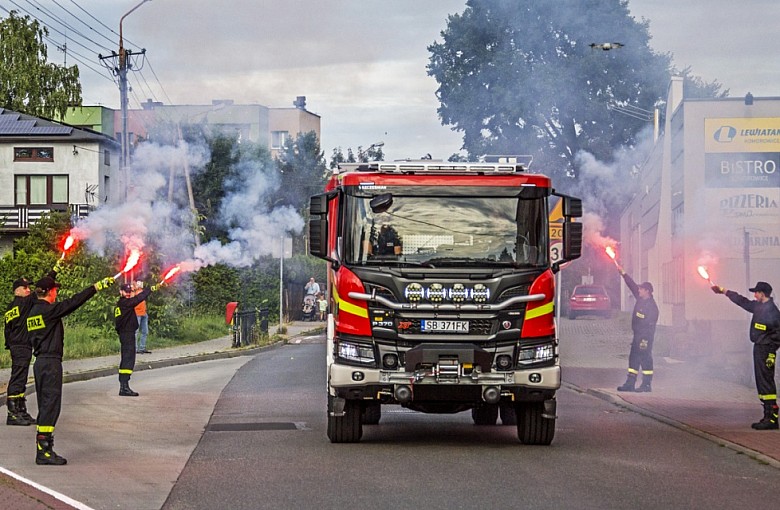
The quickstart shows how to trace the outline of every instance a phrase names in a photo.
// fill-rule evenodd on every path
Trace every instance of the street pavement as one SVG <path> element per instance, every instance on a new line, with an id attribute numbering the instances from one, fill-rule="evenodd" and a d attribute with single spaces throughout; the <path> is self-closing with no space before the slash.
<path id="1" fill-rule="evenodd" d="M 222 389 L 232 375 L 259 347 L 232 348 L 229 336 L 194 344 L 156 350 L 138 357 L 132 387 L 150 399 L 122 399 L 116 396 L 118 355 L 64 362 L 65 382 L 63 413 L 72 423 L 62 432 L 62 444 L 54 449 L 71 460 L 66 467 L 34 466 L 33 427 L 0 427 L 0 444 L 6 445 L 0 457 L 0 501 L 13 502 L 12 508 L 37 510 L 47 508 L 110 508 L 159 509 L 199 439 Z M 763 414 L 754 387 L 724 379 L 721 368 L 698 359 L 674 359 L 664 354 L 670 350 L 656 341 L 653 393 L 623 393 L 615 390 L 625 379 L 631 334 L 627 321 L 618 314 L 612 320 L 585 316 L 576 320 L 560 319 L 560 347 L 564 387 L 600 398 L 720 444 L 780 469 L 780 431 L 755 431 L 749 426 Z M 199 391 L 191 391 L 197 382 L 181 382 L 171 371 L 157 370 L 145 376 L 142 371 L 204 361 Z M 322 322 L 295 322 L 286 325 L 285 341 L 293 343 L 324 330 Z M 140 463 L 151 455 L 155 465 L 145 477 L 124 481 L 122 466 Z M 123 480 L 125 487 L 108 489 L 98 481 L 79 480 L 82 468 L 105 472 L 107 478 Z M 125 424 L 127 416 L 115 408 L 120 402 L 145 418 Z M 118 427 L 125 442 L 119 445 L 101 436 L 115 432 Z M 97 420 L 88 420 L 78 409 L 94 407 Z M 0 369 L 0 381 L 7 382 L 10 371 Z M 741 363 L 752 364 L 749 349 Z M 178 383 L 187 390 L 175 396 Z M 35 409 L 34 393 L 28 406 Z M 137 426 L 140 437 L 131 436 Z M 96 444 L 102 455 L 93 453 Z M 79 500 L 69 498 L 83 494 Z"/>

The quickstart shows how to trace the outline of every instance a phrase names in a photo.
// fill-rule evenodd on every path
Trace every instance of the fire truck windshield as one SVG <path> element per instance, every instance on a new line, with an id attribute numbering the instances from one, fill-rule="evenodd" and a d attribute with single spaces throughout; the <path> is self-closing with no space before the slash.
<path id="1" fill-rule="evenodd" d="M 548 228 L 546 196 L 526 198 L 516 196 L 482 196 L 457 194 L 447 195 L 418 195 L 400 194 L 391 189 L 385 189 L 392 194 L 391 205 L 377 212 L 372 211 L 370 203 L 375 194 L 344 195 L 345 211 L 343 230 L 343 247 L 344 263 L 356 265 L 384 265 L 446 267 L 542 267 L 548 264 Z"/>

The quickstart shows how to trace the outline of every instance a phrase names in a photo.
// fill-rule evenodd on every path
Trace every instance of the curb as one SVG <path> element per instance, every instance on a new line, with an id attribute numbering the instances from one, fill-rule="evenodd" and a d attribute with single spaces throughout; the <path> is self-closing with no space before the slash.
<path id="1" fill-rule="evenodd" d="M 604 391 L 595 389 L 584 389 L 570 383 L 562 382 L 562 386 L 577 392 L 587 394 L 628 410 L 637 413 L 712 442 L 720 446 L 728 448 L 738 453 L 743 454 L 753 459 L 780 470 L 780 461 L 759 452 L 727 440 L 712 434 L 700 430 L 678 421 L 648 410 L 626 401 L 621 398 Z"/>

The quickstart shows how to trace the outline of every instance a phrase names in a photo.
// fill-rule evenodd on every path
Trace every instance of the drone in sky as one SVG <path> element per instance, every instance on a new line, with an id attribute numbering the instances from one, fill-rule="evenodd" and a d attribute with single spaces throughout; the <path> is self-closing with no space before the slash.
<path id="1" fill-rule="evenodd" d="M 617 49 L 623 47 L 624 45 L 623 43 L 615 42 L 608 42 L 604 43 L 591 43 L 590 46 L 593 49 L 600 49 L 606 51 L 613 49 Z"/>

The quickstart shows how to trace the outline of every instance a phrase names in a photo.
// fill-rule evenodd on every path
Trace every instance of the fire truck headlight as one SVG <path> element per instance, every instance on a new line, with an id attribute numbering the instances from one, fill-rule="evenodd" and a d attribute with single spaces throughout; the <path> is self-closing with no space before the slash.
<path id="1" fill-rule="evenodd" d="M 409 302 L 419 302 L 423 298 L 424 292 L 422 286 L 418 283 L 410 283 L 406 288 L 404 292 L 405 296 Z"/>
<path id="2" fill-rule="evenodd" d="M 375 361 L 374 354 L 372 347 L 349 342 L 341 341 L 338 345 L 338 354 L 339 358 L 349 361 L 361 363 L 372 363 Z"/>
<path id="3" fill-rule="evenodd" d="M 554 353 L 555 353 L 553 344 L 544 344 L 521 349 L 518 356 L 518 365 L 528 365 L 550 361 L 554 359 Z"/>
<path id="4" fill-rule="evenodd" d="M 442 285 L 438 283 L 433 283 L 427 290 L 427 296 L 428 300 L 435 303 L 442 302 L 446 296 L 446 292 Z"/>
<path id="5" fill-rule="evenodd" d="M 484 303 L 488 301 L 490 296 L 490 290 L 485 285 L 481 284 L 475 284 L 472 293 L 472 298 L 474 302 L 479 303 Z"/>

